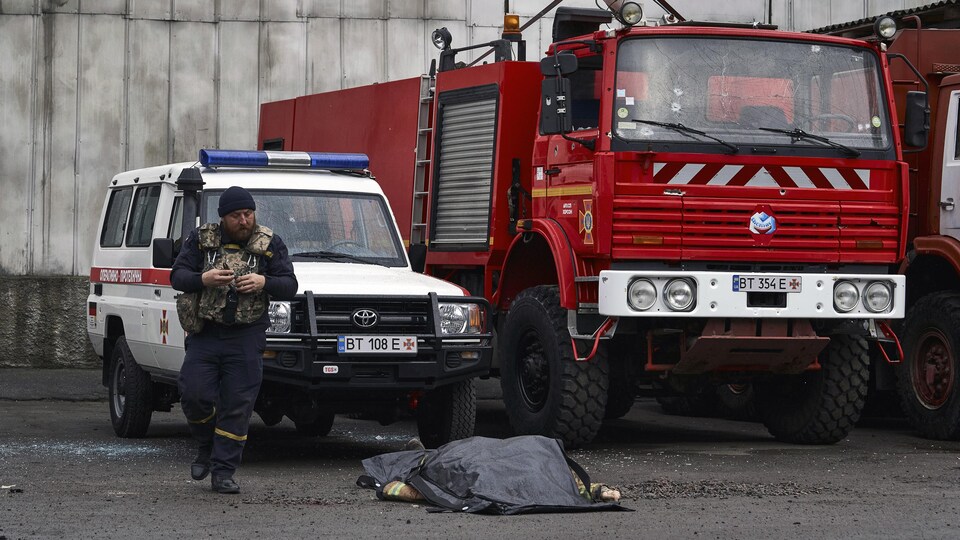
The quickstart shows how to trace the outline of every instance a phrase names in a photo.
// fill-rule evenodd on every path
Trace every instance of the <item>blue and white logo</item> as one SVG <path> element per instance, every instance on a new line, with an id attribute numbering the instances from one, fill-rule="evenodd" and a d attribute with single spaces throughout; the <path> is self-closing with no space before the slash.
<path id="1" fill-rule="evenodd" d="M 773 216 L 761 211 L 754 214 L 750 219 L 749 229 L 751 233 L 770 235 L 776 231 L 776 218 Z"/>

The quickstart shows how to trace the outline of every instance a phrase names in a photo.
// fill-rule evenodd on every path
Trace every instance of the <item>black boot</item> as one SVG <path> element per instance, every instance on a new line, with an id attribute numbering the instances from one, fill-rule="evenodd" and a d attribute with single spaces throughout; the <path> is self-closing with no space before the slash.
<path id="1" fill-rule="evenodd" d="M 212 489 L 217 492 L 223 494 L 235 494 L 240 492 L 240 487 L 231 476 L 223 476 L 213 475 L 211 478 Z"/>
<path id="2" fill-rule="evenodd" d="M 212 444 L 205 444 L 200 446 L 197 456 L 191 465 L 191 477 L 195 480 L 203 480 L 210 473 L 210 460 L 212 448 Z"/>

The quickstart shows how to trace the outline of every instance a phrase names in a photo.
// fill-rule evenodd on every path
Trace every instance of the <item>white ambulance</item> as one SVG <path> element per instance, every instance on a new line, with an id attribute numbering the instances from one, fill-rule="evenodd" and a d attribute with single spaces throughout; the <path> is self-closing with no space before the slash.
<path id="1" fill-rule="evenodd" d="M 243 186 L 255 197 L 257 222 L 272 229 L 287 245 L 300 288 L 294 302 L 271 302 L 267 349 L 263 356 L 264 380 L 255 409 L 266 425 L 276 425 L 286 415 L 304 435 L 319 436 L 329 433 L 336 413 L 357 413 L 387 423 L 406 412 L 415 412 L 421 440 L 429 447 L 473 435 L 476 404 L 474 379 L 490 372 L 491 336 L 486 323 L 488 304 L 455 285 L 412 271 L 394 218 L 381 189 L 367 169 L 367 156 L 358 154 L 200 150 L 200 160 L 135 170 L 116 175 L 109 183 L 93 252 L 87 319 L 88 336 L 103 362 L 103 384 L 108 387 L 111 421 L 118 437 L 138 437 L 146 434 L 154 410 L 170 411 L 179 398 L 176 382 L 183 359 L 184 334 L 175 311 L 178 292 L 170 286 L 170 270 L 184 231 L 218 219 L 216 210 L 220 194 L 229 186 Z"/>

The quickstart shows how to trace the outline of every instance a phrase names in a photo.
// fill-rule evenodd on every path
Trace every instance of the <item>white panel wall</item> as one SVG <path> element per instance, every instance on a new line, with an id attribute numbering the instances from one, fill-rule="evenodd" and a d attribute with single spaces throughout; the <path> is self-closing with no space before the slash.
<path id="1" fill-rule="evenodd" d="M 36 172 L 34 166 L 36 162 L 32 144 L 38 119 L 34 114 L 37 97 L 34 81 L 37 63 L 32 54 L 38 26 L 34 17 L 26 15 L 11 15 L 0 18 L 0 51 L 24 51 L 28 54 L 6 55 L 3 60 L 4 69 L 0 82 L 0 114 L 6 129 L 0 129 L 0 228 L 0 272 L 21 274 L 32 270 L 29 259 L 30 227 L 30 205 Z"/>
<path id="2" fill-rule="evenodd" d="M 198 148 L 215 147 L 217 143 L 216 119 L 218 114 L 230 114 L 229 111 L 220 111 L 215 83 L 217 60 L 216 50 L 217 41 L 216 36 L 217 28 L 213 25 L 194 22 L 175 22 L 173 26 L 170 47 L 170 93 L 172 97 L 170 105 L 170 144 L 172 161 L 196 160 Z"/>
<path id="3" fill-rule="evenodd" d="M 124 167 L 123 131 L 124 127 L 125 64 L 123 60 L 125 47 L 125 20 L 115 15 L 81 15 L 79 43 L 80 59 L 78 78 L 77 121 L 78 133 L 76 183 L 72 186 L 54 184 L 50 223 L 51 234 L 44 267 L 52 273 L 84 273 L 88 266 L 97 220 L 89 218 L 103 201 L 103 186 L 116 170 Z M 69 201 L 73 207 L 64 206 Z"/>
<path id="4" fill-rule="evenodd" d="M 455 48 L 498 38 L 504 0 L 0 0 L 0 115 L 6 128 L 0 131 L 0 274 L 86 274 L 104 189 L 112 174 L 121 170 L 195 158 L 198 147 L 254 148 L 260 103 L 341 88 L 420 75 L 439 54 L 429 41 L 432 30 L 445 25 L 453 35 Z M 731 0 L 724 2 L 671 0 L 688 19 L 771 22 L 786 30 L 805 30 L 930 3 L 924 0 Z M 528 59 L 537 60 L 551 43 L 552 14 L 525 30 Z M 511 8 L 524 22 L 541 10 L 549 0 L 511 0 Z M 564 0 L 564 6 L 592 8 L 595 0 Z M 642 0 L 649 17 L 663 13 L 651 0 Z M 485 52 L 480 49 L 457 58 L 467 62 Z"/>
<path id="5" fill-rule="evenodd" d="M 127 75 L 128 79 L 126 103 L 126 137 L 127 147 L 125 168 L 134 168 L 149 164 L 159 164 L 169 160 L 170 138 L 170 42 L 171 26 L 164 21 L 141 19 L 130 21 L 127 43 Z"/>
<path id="6" fill-rule="evenodd" d="M 258 22 L 222 22 L 219 26 L 219 85 L 217 89 L 219 97 L 219 109 L 217 131 L 219 139 L 216 145 L 222 148 L 237 149 L 251 148 L 250 134 L 258 131 L 258 117 L 256 113 L 244 114 L 231 114 L 230 111 L 257 111 L 259 107 L 259 73 L 257 64 L 248 60 L 258 56 L 259 45 Z"/>
<path id="7" fill-rule="evenodd" d="M 339 18 L 315 18 L 308 21 L 307 28 L 307 52 L 308 56 L 306 76 L 307 82 L 306 93 L 317 93 L 342 89 L 342 64 L 340 51 L 341 43 L 341 27 Z"/>

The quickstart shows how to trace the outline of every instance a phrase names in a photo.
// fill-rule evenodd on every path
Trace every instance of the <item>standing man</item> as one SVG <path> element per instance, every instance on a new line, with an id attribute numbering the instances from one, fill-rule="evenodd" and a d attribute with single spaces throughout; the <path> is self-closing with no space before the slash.
<path id="1" fill-rule="evenodd" d="M 219 200 L 220 223 L 208 223 L 191 232 L 184 242 L 171 273 L 172 287 L 184 293 L 178 304 L 178 313 L 188 333 L 185 340 L 185 358 L 178 380 L 182 407 L 193 436 L 199 443 L 198 454 L 191 466 L 191 477 L 200 481 L 211 473 L 212 489 L 220 493 L 240 493 L 233 476 L 240 463 L 250 419 L 262 380 L 262 359 L 269 320 L 267 309 L 270 299 L 289 300 L 296 295 L 298 284 L 284 242 L 268 228 L 256 224 L 255 201 L 247 190 L 234 186 L 224 191 Z"/>

